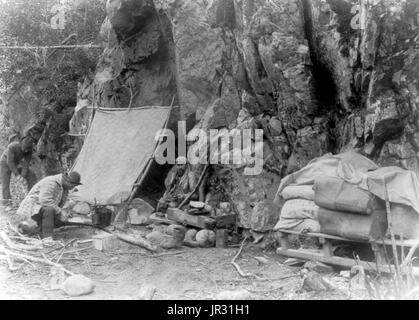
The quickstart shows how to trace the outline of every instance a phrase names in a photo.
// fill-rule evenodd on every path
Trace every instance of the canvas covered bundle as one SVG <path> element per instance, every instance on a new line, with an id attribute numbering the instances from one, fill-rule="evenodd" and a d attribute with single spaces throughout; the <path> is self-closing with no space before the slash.
<path id="1" fill-rule="evenodd" d="M 353 151 L 349 151 L 338 155 L 327 154 L 321 157 L 314 159 L 304 168 L 287 176 L 282 179 L 276 195 L 275 202 L 279 203 L 283 203 L 282 191 L 289 186 L 314 185 L 316 180 L 325 176 L 336 177 L 373 194 L 382 200 L 386 200 L 386 189 L 390 202 L 406 205 L 412 207 L 419 215 L 419 181 L 415 172 L 395 167 L 384 167 L 380 168 L 373 162 L 367 158 Z"/>
<path id="2" fill-rule="evenodd" d="M 320 207 L 340 211 L 348 211 L 348 212 L 366 215 L 370 215 L 372 212 L 380 207 L 377 197 L 370 192 L 362 189 L 340 178 L 328 176 L 317 178 L 314 185 L 315 203 Z"/>
<path id="3" fill-rule="evenodd" d="M 275 202 L 283 207 L 281 213 L 280 220 L 275 229 L 301 229 L 302 223 L 315 221 L 320 227 L 321 232 L 328 234 L 362 240 L 384 236 L 388 226 L 388 221 L 392 221 L 395 234 L 410 238 L 419 238 L 419 183 L 417 175 L 412 171 L 406 170 L 396 167 L 379 167 L 369 159 L 352 151 L 336 155 L 328 154 L 321 157 L 314 159 L 304 168 L 287 176 L 282 179 L 276 195 Z M 298 199 L 307 201 L 314 193 L 314 202 L 319 208 L 317 216 L 308 217 L 303 214 L 305 212 L 302 207 L 299 213 L 295 212 L 292 220 L 284 211 L 288 206 L 290 199 Z M 386 212 L 385 203 L 386 198 L 391 204 L 391 209 L 388 215 Z M 306 228 L 308 232 L 313 231 Z"/>
<path id="4" fill-rule="evenodd" d="M 319 208 L 317 215 L 321 232 L 327 234 L 356 240 L 367 241 L 371 239 L 379 239 L 385 235 L 387 230 L 388 224 L 387 226 L 386 212 L 382 210 L 378 210 L 370 215 L 362 215 L 346 212 L 326 209 L 324 208 Z"/>

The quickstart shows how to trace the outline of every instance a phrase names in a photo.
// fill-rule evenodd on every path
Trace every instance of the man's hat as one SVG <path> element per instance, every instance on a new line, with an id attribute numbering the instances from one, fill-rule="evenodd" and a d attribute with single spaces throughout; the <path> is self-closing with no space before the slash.
<path id="1" fill-rule="evenodd" d="M 75 171 L 73 171 L 69 173 L 64 175 L 64 179 L 68 182 L 69 182 L 75 185 L 82 185 L 81 181 L 81 177 L 79 173 Z"/>

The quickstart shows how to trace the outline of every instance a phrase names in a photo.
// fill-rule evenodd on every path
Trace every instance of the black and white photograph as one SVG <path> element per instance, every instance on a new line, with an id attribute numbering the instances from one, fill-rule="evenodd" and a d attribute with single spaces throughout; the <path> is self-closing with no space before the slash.
<path id="1" fill-rule="evenodd" d="M 164 301 L 154 318 L 243 318 L 257 314 L 251 303 L 273 301 L 276 310 L 284 301 L 330 301 L 419 300 L 419 0 L 0 0 L 0 300 L 97 300 Z"/>

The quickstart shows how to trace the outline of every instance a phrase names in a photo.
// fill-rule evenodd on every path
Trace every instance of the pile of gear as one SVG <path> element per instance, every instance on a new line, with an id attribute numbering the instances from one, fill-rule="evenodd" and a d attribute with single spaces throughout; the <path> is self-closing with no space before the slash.
<path id="1" fill-rule="evenodd" d="M 278 231 L 292 230 L 302 233 L 308 232 L 329 234 L 355 240 L 365 240 L 376 239 L 387 236 L 389 223 L 391 223 L 394 233 L 406 239 L 419 239 L 419 184 L 417 176 L 414 172 L 395 167 L 386 167 L 380 168 L 372 161 L 355 152 L 347 152 L 337 155 L 328 154 L 313 160 L 304 168 L 282 179 L 275 201 L 282 206 L 279 221 L 273 230 Z"/>
<path id="2" fill-rule="evenodd" d="M 191 201 L 186 205 L 181 207 L 183 209 L 169 207 L 163 212 L 158 212 L 152 215 L 151 220 L 156 224 L 163 223 L 170 224 L 183 225 L 185 229 L 183 245 L 191 247 L 226 247 L 228 244 L 237 243 L 238 239 L 236 223 L 237 215 L 233 213 L 230 203 L 220 203 L 216 209 L 203 202 L 195 201 Z"/>

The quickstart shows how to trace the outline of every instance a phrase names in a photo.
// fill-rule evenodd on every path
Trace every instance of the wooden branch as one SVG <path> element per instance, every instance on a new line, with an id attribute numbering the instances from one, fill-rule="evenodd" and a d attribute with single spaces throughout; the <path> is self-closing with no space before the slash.
<path id="1" fill-rule="evenodd" d="M 7 255 L 8 254 L 16 258 L 24 261 L 27 260 L 29 261 L 41 263 L 56 267 L 61 269 L 65 272 L 70 275 L 75 275 L 74 273 L 66 269 L 61 265 L 50 261 L 45 259 L 38 258 L 23 254 L 18 253 L 8 250 L 0 245 L 0 252 L 1 252 Z"/>
<path id="2" fill-rule="evenodd" d="M 82 133 L 68 133 L 61 135 L 63 136 L 67 135 L 65 136 L 81 137 L 84 137 L 88 134 Z"/>
<path id="3" fill-rule="evenodd" d="M 273 278 L 262 278 L 260 277 L 256 279 L 255 280 L 263 282 L 266 281 L 276 281 L 283 280 L 291 278 L 300 277 L 300 275 L 298 274 L 293 274 L 291 275 L 284 276 Z"/>
<path id="4" fill-rule="evenodd" d="M 39 244 L 40 242 L 42 245 L 42 240 L 33 238 L 26 236 L 21 233 L 9 222 L 7 222 L 8 228 L 16 234 L 18 238 L 26 242 L 30 242 Z"/>
<path id="5" fill-rule="evenodd" d="M 331 235 L 323 233 L 312 233 L 314 232 L 303 233 L 299 231 L 297 231 L 286 229 L 277 229 L 279 230 L 275 230 L 275 232 L 281 232 L 287 234 L 301 235 L 305 236 L 316 237 L 334 240 L 350 242 L 359 243 L 375 243 L 381 245 L 392 245 L 392 241 L 388 239 L 372 240 L 371 241 L 359 239 L 350 239 L 342 237 L 336 236 Z M 402 244 L 406 247 L 412 247 L 416 245 L 416 241 L 414 240 L 404 240 Z M 399 240 L 395 240 L 394 242 L 396 245 L 401 246 L 402 242 Z"/>
<path id="6" fill-rule="evenodd" d="M 403 261 L 400 267 L 402 268 L 407 267 L 408 264 L 411 263 L 413 256 L 416 250 L 418 249 L 419 245 L 419 240 L 416 240 L 416 242 L 414 246 L 412 246 L 407 255 Z"/>
<path id="7" fill-rule="evenodd" d="M 306 250 L 287 249 L 277 248 L 277 254 L 293 258 L 316 261 L 324 263 L 343 267 L 347 268 L 351 268 L 354 266 L 362 266 L 366 271 L 379 272 L 394 274 L 396 268 L 392 265 L 389 266 L 385 265 L 378 265 L 379 269 L 378 271 L 374 265 L 373 267 L 371 262 L 363 261 L 364 260 L 358 261 L 354 259 L 346 258 L 335 256 L 331 257 L 327 257 L 322 254 L 318 253 L 313 253 L 312 251 Z M 419 276 L 419 268 L 415 267 L 410 267 L 411 270 L 415 276 Z M 405 268 L 402 272 L 405 274 L 407 270 Z"/>
<path id="8" fill-rule="evenodd" d="M 6 260 L 8 265 L 9 270 L 12 272 L 16 271 L 21 268 L 19 267 L 14 267 L 12 261 L 10 257 L 10 254 L 6 251 L 4 252 L 5 256 L 6 257 L 0 257 L 1 258 Z M 0 249 L 1 251 L 1 246 Z"/>
<path id="9" fill-rule="evenodd" d="M 95 248 L 93 246 L 89 246 L 89 247 L 77 249 L 64 252 L 64 254 L 73 254 L 81 252 Z"/>
<path id="10" fill-rule="evenodd" d="M 392 245 L 394 264 L 395 264 L 396 284 L 396 294 L 399 299 L 400 297 L 401 283 L 401 274 L 397 250 L 393 228 L 391 221 L 391 213 L 390 204 L 387 186 L 386 175 L 383 179 L 384 183 L 385 199 L 387 218 L 388 224 L 388 228 L 390 232 Z"/>
<path id="11" fill-rule="evenodd" d="M 419 287 L 417 287 L 407 293 L 404 297 L 404 299 L 407 299 L 412 297 L 418 294 L 419 292 Z"/>
<path id="12" fill-rule="evenodd" d="M 200 185 L 204 179 L 206 172 L 209 167 L 209 164 L 206 164 L 201 174 L 197 183 L 194 188 L 181 203 L 177 208 L 180 209 L 190 200 L 193 195 L 198 189 L 200 186 Z"/>
<path id="13" fill-rule="evenodd" d="M 13 243 L 4 231 L 1 231 L 0 234 L 0 238 L 10 249 L 17 250 L 23 250 L 32 251 L 39 250 L 43 248 L 42 246 L 32 246 L 21 244 L 17 244 Z"/>
<path id="14" fill-rule="evenodd" d="M 60 252 L 55 255 L 51 260 L 52 261 L 56 258 L 58 257 L 57 261 L 56 262 L 56 263 L 60 263 L 59 262 L 62 256 L 65 252 L 66 247 L 72 243 L 76 241 L 76 239 L 74 239 L 65 244 L 64 245 L 61 249 Z"/>
<path id="15" fill-rule="evenodd" d="M 253 277 L 253 274 L 249 273 L 244 273 L 241 269 L 239 265 L 235 262 L 237 260 L 241 253 L 243 249 L 245 243 L 247 239 L 247 237 L 246 236 L 242 243 L 237 253 L 232 260 L 231 263 L 235 268 L 237 270 L 241 277 L 247 278 L 249 277 Z"/>
<path id="16" fill-rule="evenodd" d="M 176 252 L 170 252 L 164 253 L 153 255 L 145 255 L 148 257 L 153 258 L 157 258 L 165 256 L 170 256 L 182 254 L 187 252 L 185 251 L 178 251 Z"/>
<path id="17" fill-rule="evenodd" d="M 124 87 L 128 89 L 130 93 L 130 100 L 127 108 L 125 108 L 128 112 L 132 109 L 132 105 L 134 98 L 138 95 L 138 91 L 133 92 L 131 85 L 128 86 L 126 85 L 121 86 Z"/>
<path id="18" fill-rule="evenodd" d="M 152 252 L 156 252 L 160 250 L 159 249 L 158 247 L 152 244 L 147 240 L 144 238 L 140 236 L 130 235 L 126 235 L 119 233 L 114 232 L 110 234 L 115 235 L 118 239 L 124 242 L 134 245 L 139 246 L 147 250 Z"/>
<path id="19" fill-rule="evenodd" d="M 188 252 L 186 251 L 178 251 L 174 252 L 167 252 L 159 254 L 149 254 L 145 252 L 119 252 L 114 254 L 121 255 L 140 255 L 149 258 L 158 258 L 166 256 L 173 256 L 182 254 Z"/>

